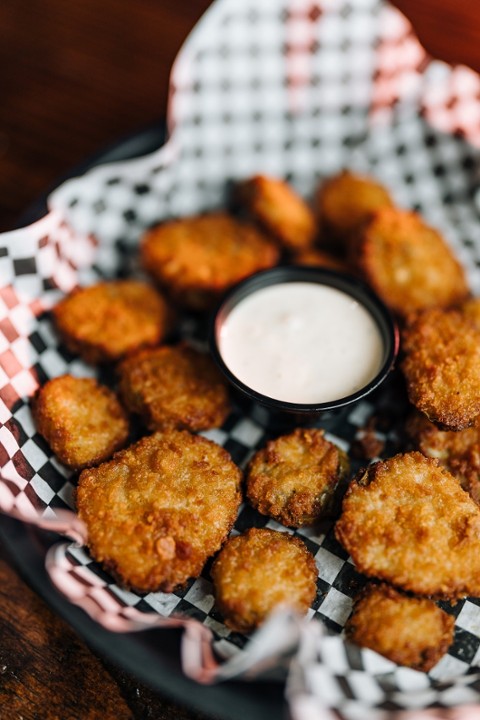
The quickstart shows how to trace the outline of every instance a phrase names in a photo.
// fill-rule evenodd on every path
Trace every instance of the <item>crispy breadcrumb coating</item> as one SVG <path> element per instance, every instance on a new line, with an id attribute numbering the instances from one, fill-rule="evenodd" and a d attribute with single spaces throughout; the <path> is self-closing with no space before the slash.
<path id="1" fill-rule="evenodd" d="M 463 314 L 467 317 L 478 330 L 480 330 L 480 298 L 478 297 L 468 299 L 466 302 L 464 302 L 459 308 Z"/>
<path id="2" fill-rule="evenodd" d="M 282 247 L 288 250 L 299 250 L 311 247 L 317 233 L 317 225 L 313 212 L 303 199 L 283 180 L 264 175 L 257 175 L 237 185 L 237 195 L 239 200 L 266 231 L 270 233 L 279 243 Z"/>
<path id="3" fill-rule="evenodd" d="M 430 309 L 411 317 L 403 332 L 401 348 L 404 356 L 400 366 L 406 379 L 408 395 L 412 404 L 443 429 L 460 430 L 472 425 L 480 414 L 480 333 L 460 311 L 454 310 L 445 311 L 434 309 Z"/>
<path id="4" fill-rule="evenodd" d="M 341 480 L 345 478 L 349 470 L 349 462 L 346 453 L 324 437 L 324 431 L 319 429 L 299 429 L 268 442 L 266 446 L 254 454 L 248 465 L 246 476 L 246 492 L 248 500 L 260 512 L 287 526 L 294 527 L 311 524 L 332 512 L 335 492 Z"/>
<path id="5" fill-rule="evenodd" d="M 292 259 L 293 264 L 300 265 L 305 265 L 317 267 L 322 267 L 346 273 L 353 274 L 355 270 L 346 261 L 324 251 L 316 248 L 312 248 L 295 254 Z"/>
<path id="6" fill-rule="evenodd" d="M 432 600 L 411 597 L 397 591 L 388 585 L 383 583 L 379 585 L 368 584 L 355 599 L 353 612 L 345 627 L 347 638 L 352 642 L 362 647 L 370 648 L 394 662 L 424 672 L 429 672 L 447 651 L 453 641 L 454 631 L 454 618 L 438 607 Z"/>
<path id="7" fill-rule="evenodd" d="M 218 212 L 207 215 L 191 217 L 164 223 L 150 230 L 144 236 L 140 247 L 143 266 L 179 303 L 195 310 L 203 310 L 211 307 L 228 288 L 255 272 L 272 267 L 278 262 L 279 252 L 275 244 L 252 225 L 240 221 L 222 212 Z"/>
<path id="8" fill-rule="evenodd" d="M 170 320 L 170 312 L 164 299 L 155 289 L 145 283 L 132 280 L 120 280 L 100 283 L 74 291 L 56 305 L 53 310 L 53 318 L 60 335 L 71 352 L 78 354 L 86 361 L 92 363 L 115 361 L 127 354 L 142 347 L 156 345 L 162 340 L 169 328 Z"/>
<path id="9" fill-rule="evenodd" d="M 230 408 L 228 389 L 223 378 L 210 357 L 184 344 L 174 346 L 165 346 L 141 351 L 125 359 L 118 368 L 120 378 L 119 389 L 126 406 L 133 412 L 141 415 L 150 430 L 175 428 L 196 431 L 221 426 L 229 414 Z"/>
<path id="10" fill-rule="evenodd" d="M 445 431 L 440 429 L 423 414 L 415 411 L 408 418 L 406 424 L 406 432 L 414 447 L 428 457 L 435 458 L 455 476 L 464 490 L 468 492 L 477 504 L 480 504 L 480 419 L 479 417 L 471 427 L 458 431 Z"/>
<path id="11" fill-rule="evenodd" d="M 108 459 L 116 451 L 126 444 L 129 432 L 129 425 L 126 413 L 120 404 L 114 392 L 91 378 L 78 378 L 67 374 L 48 381 L 35 395 L 32 406 L 33 415 L 39 432 L 47 441 L 61 462 L 72 469 L 79 469 L 93 465 Z"/>
<path id="12" fill-rule="evenodd" d="M 417 310 L 433 307 L 448 307 L 465 300 L 469 292 L 464 271 L 446 242 L 438 231 L 426 224 L 417 213 L 393 208 L 387 208 L 377 212 L 363 230 L 354 246 L 355 256 L 353 260 L 361 274 L 392 311 L 402 318 Z"/>
<path id="13" fill-rule="evenodd" d="M 480 509 L 452 475 L 435 461 L 418 452 L 410 452 L 373 464 L 352 481 L 343 500 L 342 513 L 336 524 L 335 533 L 338 540 L 350 554 L 358 571 L 368 576 L 384 580 L 402 589 L 422 595 L 455 599 L 470 595 L 480 597 Z"/>
<path id="14" fill-rule="evenodd" d="M 112 460 L 93 469 L 84 470 L 80 475 L 77 494 L 78 513 L 88 529 L 88 546 L 93 557 L 125 587 L 140 591 L 172 591 L 200 573 L 207 559 L 219 549 L 233 526 L 241 499 L 240 487 L 241 473 L 223 448 L 209 440 L 185 431 L 169 430 L 146 437 L 114 456 Z"/>
<path id="15" fill-rule="evenodd" d="M 351 240 L 358 232 L 361 227 L 370 219 L 374 212 L 381 208 L 393 206 L 393 201 L 388 191 L 382 184 L 370 177 L 345 170 L 340 173 L 331 177 L 321 184 L 317 192 L 316 200 L 320 221 L 325 234 L 325 241 L 333 243 L 337 250 L 347 248 Z"/>
<path id="16" fill-rule="evenodd" d="M 275 608 L 281 605 L 288 605 L 298 612 L 305 614 L 316 596 L 316 581 L 318 573 L 313 556 L 300 539 L 289 534 L 265 528 L 251 528 L 243 534 L 229 539 L 214 562 L 211 573 L 213 579 L 216 602 L 227 626 L 236 631 L 247 633 L 259 626 Z"/>

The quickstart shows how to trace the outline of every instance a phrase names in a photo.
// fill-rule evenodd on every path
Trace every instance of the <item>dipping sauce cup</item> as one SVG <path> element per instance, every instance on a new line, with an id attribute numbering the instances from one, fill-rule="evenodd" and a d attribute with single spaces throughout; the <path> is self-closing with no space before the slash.
<path id="1" fill-rule="evenodd" d="M 257 402 L 273 411 L 309 416 L 349 405 L 368 395 L 382 383 L 392 368 L 398 352 L 399 332 L 389 310 L 367 285 L 352 276 L 327 269 L 302 266 L 280 266 L 254 275 L 237 285 L 227 293 L 214 315 L 210 331 L 210 346 L 214 359 L 229 382 L 248 400 Z"/>

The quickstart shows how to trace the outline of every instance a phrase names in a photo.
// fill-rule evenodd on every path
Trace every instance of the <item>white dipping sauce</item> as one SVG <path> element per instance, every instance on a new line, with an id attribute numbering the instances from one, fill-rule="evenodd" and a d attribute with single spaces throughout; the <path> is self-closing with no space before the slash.
<path id="1" fill-rule="evenodd" d="M 365 307 L 351 296 L 335 288 L 310 282 L 290 282 L 268 286 L 252 293 L 238 303 L 227 316 L 220 330 L 218 341 L 220 354 L 233 375 L 250 388 L 270 398 L 293 403 L 310 404 L 334 401 L 350 395 L 368 384 L 380 370 L 384 354 L 384 346 L 379 328 L 373 317 Z"/>

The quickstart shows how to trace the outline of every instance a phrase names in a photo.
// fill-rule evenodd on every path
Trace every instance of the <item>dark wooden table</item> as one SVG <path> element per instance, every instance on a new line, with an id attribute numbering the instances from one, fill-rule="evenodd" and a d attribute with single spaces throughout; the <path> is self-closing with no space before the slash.
<path id="1" fill-rule="evenodd" d="M 113 0 L 70 2 L 63 0 L 4 0 L 0 5 L 0 232 L 14 227 L 25 208 L 73 166 L 115 140 L 160 120 L 165 112 L 170 65 L 188 32 L 209 4 L 209 0 Z M 0 717 L 26 720 L 79 718 L 181 720 L 200 720 L 200 715 L 169 702 L 96 655 L 26 586 L 0 549 Z M 411 16 L 428 51 L 451 62 L 464 62 L 480 70 L 480 19 L 476 0 L 396 0 L 398 6 Z"/>

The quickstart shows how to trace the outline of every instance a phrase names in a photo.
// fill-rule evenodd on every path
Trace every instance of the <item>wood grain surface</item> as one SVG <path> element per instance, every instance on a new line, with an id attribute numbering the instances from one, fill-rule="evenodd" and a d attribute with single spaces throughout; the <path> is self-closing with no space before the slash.
<path id="1" fill-rule="evenodd" d="M 165 113 L 169 72 L 173 59 L 190 29 L 209 4 L 209 0 L 113 0 L 70 2 L 63 0 L 1 0 L 0 11 L 0 232 L 14 227 L 24 209 L 73 166 L 117 139 L 157 122 Z M 80 718 L 109 719 L 201 720 L 201 715 L 184 709 L 144 687 L 117 668 L 98 657 L 23 582 L 4 555 L 0 558 L 0 718 L 38 720 Z M 452 62 L 464 62 L 480 70 L 480 18 L 476 0 L 396 0 L 396 4 L 412 19 L 429 53 Z"/>
<path id="2" fill-rule="evenodd" d="M 134 3 L 123 0 L 64 2 L 60 0 L 3 0 L 0 4 L 0 83 L 1 93 L 0 130 L 0 231 L 11 228 L 23 209 L 70 168 L 104 146 L 159 120 L 165 113 L 169 72 L 174 58 L 191 28 L 209 4 L 211 0 L 138 0 Z"/>

